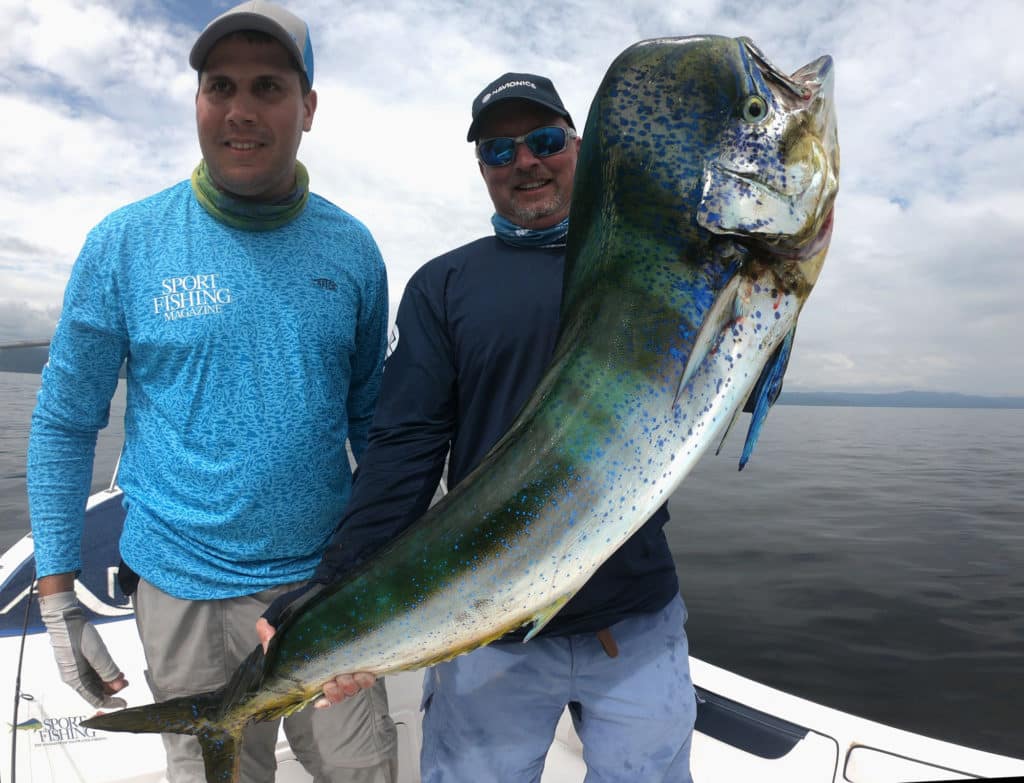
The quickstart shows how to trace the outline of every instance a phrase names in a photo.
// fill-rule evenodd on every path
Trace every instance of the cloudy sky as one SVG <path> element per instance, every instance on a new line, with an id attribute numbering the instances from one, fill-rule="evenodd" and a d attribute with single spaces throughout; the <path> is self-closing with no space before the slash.
<path id="1" fill-rule="evenodd" d="M 1018 328 L 1024 308 L 1024 56 L 1013 41 L 1024 24 L 1022 0 L 807 0 L 748 2 L 737 0 L 557 0 L 378 0 L 374 3 L 296 0 L 287 4 L 312 26 L 319 107 L 299 154 L 310 170 L 312 188 L 363 220 L 378 240 L 389 269 L 393 313 L 410 273 L 432 256 L 489 232 L 491 207 L 465 137 L 471 99 L 488 81 L 509 70 L 549 74 L 580 126 L 607 66 L 622 49 L 644 38 L 705 33 L 750 36 L 777 66 L 791 72 L 825 52 L 836 60 L 836 95 L 843 166 L 832 248 L 822 277 L 803 314 L 786 389 L 876 391 L 913 389 L 1024 396 L 1024 350 Z M 187 53 L 203 24 L 234 2 L 218 0 L 0 0 L 0 342 L 50 337 L 70 267 L 89 228 L 114 208 L 187 178 L 199 157 L 194 124 L 195 73 L 187 65 Z"/>

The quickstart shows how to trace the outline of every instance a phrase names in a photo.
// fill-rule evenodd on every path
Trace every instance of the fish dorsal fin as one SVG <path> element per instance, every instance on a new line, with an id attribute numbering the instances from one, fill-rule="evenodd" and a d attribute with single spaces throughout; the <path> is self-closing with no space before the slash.
<path id="1" fill-rule="evenodd" d="M 248 700 L 263 684 L 265 656 L 262 646 L 257 646 L 236 670 L 231 679 L 223 690 L 223 700 L 221 704 L 222 715 L 232 706 Z"/>
<path id="2" fill-rule="evenodd" d="M 572 595 L 565 595 L 560 597 L 553 603 L 541 610 L 531 618 L 532 627 L 523 639 L 524 643 L 529 641 L 537 635 L 558 613 L 570 599 Z"/>
<path id="3" fill-rule="evenodd" d="M 222 718 L 232 707 L 248 702 L 263 686 L 268 660 L 275 660 L 276 641 L 280 634 L 275 634 L 269 645 L 266 655 L 261 646 L 257 646 L 241 664 L 223 691 L 224 695 L 221 710 Z M 254 712 L 251 717 L 253 721 L 269 720 L 290 715 L 306 706 L 318 697 L 319 693 L 308 697 L 273 705 L 261 711 Z"/>

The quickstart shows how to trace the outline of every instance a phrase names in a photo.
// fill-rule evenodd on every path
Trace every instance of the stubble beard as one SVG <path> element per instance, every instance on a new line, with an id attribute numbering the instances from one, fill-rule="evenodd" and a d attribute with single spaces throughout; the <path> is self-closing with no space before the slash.
<path id="1" fill-rule="evenodd" d="M 525 225 L 536 220 L 556 214 L 562 210 L 564 206 L 564 200 L 561 194 L 559 193 L 553 195 L 549 200 L 541 204 L 528 207 L 519 205 L 518 203 L 513 203 L 513 213 L 517 223 L 520 225 Z"/>

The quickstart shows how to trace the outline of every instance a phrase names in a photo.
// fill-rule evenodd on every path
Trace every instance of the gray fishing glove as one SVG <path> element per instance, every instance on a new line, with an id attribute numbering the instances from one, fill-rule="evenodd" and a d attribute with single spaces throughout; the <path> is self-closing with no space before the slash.
<path id="1" fill-rule="evenodd" d="M 126 707 L 126 701 L 106 692 L 103 684 L 114 680 L 122 673 L 112 659 L 102 639 L 92 624 L 86 620 L 84 612 L 71 591 L 38 597 L 42 620 L 48 632 L 62 680 L 93 706 L 111 709 Z"/>

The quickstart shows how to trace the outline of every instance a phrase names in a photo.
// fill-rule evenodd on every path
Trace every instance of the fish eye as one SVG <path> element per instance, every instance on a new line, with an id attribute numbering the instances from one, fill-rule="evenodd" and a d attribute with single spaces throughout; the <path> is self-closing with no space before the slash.
<path id="1" fill-rule="evenodd" d="M 769 108 L 765 99 L 758 95 L 750 95 L 744 101 L 742 105 L 742 116 L 745 122 L 758 123 L 766 119 L 769 112 Z"/>

